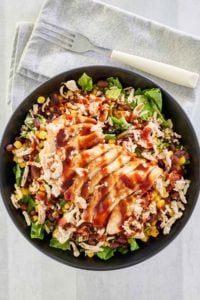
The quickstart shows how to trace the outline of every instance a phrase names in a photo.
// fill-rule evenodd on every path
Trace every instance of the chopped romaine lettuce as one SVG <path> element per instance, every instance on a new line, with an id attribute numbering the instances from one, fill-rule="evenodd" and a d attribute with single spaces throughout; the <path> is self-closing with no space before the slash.
<path id="1" fill-rule="evenodd" d="M 63 251 L 70 250 L 70 245 L 69 241 L 64 242 L 66 243 L 61 244 L 57 239 L 53 238 L 50 240 L 50 247 L 57 248 L 63 250 Z"/>
<path id="2" fill-rule="evenodd" d="M 45 120 L 44 116 L 40 115 L 38 116 L 39 118 L 40 124 L 45 125 L 46 123 L 46 118 Z"/>
<path id="3" fill-rule="evenodd" d="M 29 195 L 24 195 L 20 201 L 20 203 L 26 203 L 27 205 L 27 209 L 28 213 L 34 209 L 35 207 L 35 202 L 33 198 Z"/>
<path id="4" fill-rule="evenodd" d="M 142 103 L 144 105 L 142 111 L 141 109 L 140 115 L 139 115 L 141 119 L 146 120 L 153 115 L 153 111 L 154 112 L 151 105 L 146 96 L 142 95 L 136 95 L 135 97 L 137 105 Z"/>
<path id="5" fill-rule="evenodd" d="M 96 253 L 96 254 L 100 259 L 107 260 L 111 258 L 113 255 L 114 257 L 114 254 L 116 250 L 117 249 L 115 249 L 108 247 L 103 247 L 103 250 Z"/>
<path id="6" fill-rule="evenodd" d="M 128 249 L 124 247 L 120 247 L 117 249 L 119 253 L 123 254 L 123 255 L 128 253 Z"/>
<path id="7" fill-rule="evenodd" d="M 40 224 L 32 223 L 31 228 L 31 238 L 34 239 L 39 239 L 43 240 L 44 238 L 44 229 L 43 224 Z"/>
<path id="8" fill-rule="evenodd" d="M 139 88 L 135 90 L 134 95 L 141 95 L 142 94 L 142 90 Z"/>
<path id="9" fill-rule="evenodd" d="M 119 118 L 119 119 L 113 116 L 111 116 L 111 118 L 113 125 L 118 127 L 119 129 L 123 130 L 123 131 L 128 129 L 128 128 L 132 125 L 128 123 L 125 119 L 126 118 Z"/>
<path id="10" fill-rule="evenodd" d="M 149 89 L 143 90 L 143 94 L 149 98 L 154 100 L 154 102 L 159 110 L 162 111 L 162 96 L 161 92 L 159 88 L 151 88 L 153 89 Z"/>
<path id="11" fill-rule="evenodd" d="M 78 83 L 81 88 L 85 91 L 91 91 L 93 88 L 93 82 L 92 78 L 85 73 L 83 73 L 81 77 L 78 79 Z"/>
<path id="12" fill-rule="evenodd" d="M 154 112 L 157 112 L 159 118 L 163 127 L 171 127 L 172 125 L 170 120 L 166 120 L 161 112 L 162 110 L 162 96 L 161 92 L 159 88 L 155 88 L 142 90 L 139 88 L 134 92 L 134 97 L 135 101 L 130 103 L 131 102 L 125 102 L 132 108 L 133 108 L 137 105 L 142 103 L 144 106 L 140 113 L 139 117 L 143 120 L 147 120 L 149 118 L 153 116 Z"/>
<path id="13" fill-rule="evenodd" d="M 109 86 L 105 93 L 106 97 L 110 98 L 115 99 L 119 98 L 120 95 L 122 90 L 122 86 L 118 78 L 110 77 L 111 78 L 107 78 L 107 83 L 108 81 Z"/>
<path id="14" fill-rule="evenodd" d="M 142 90 L 139 88 L 135 91 L 134 96 L 143 95 L 145 95 L 148 99 L 152 99 L 156 105 L 160 112 L 162 109 L 162 96 L 161 92 L 159 88 L 154 88 Z"/>
<path id="15" fill-rule="evenodd" d="M 20 186 L 22 176 L 22 172 L 23 173 L 21 168 L 20 168 L 19 164 L 16 164 L 13 169 L 14 175 L 15 173 L 15 177 L 16 185 L 19 186 Z"/>
<path id="16" fill-rule="evenodd" d="M 163 116 L 162 115 L 163 119 L 162 117 L 162 121 L 161 125 L 165 128 L 172 128 L 173 125 L 171 120 L 169 119 L 170 120 L 165 120 Z"/>
<path id="17" fill-rule="evenodd" d="M 115 86 L 112 87 L 108 89 L 107 89 L 105 93 L 106 97 L 115 99 L 119 98 L 119 97 L 121 93 L 121 89 L 120 89 Z"/>
<path id="18" fill-rule="evenodd" d="M 135 250 L 139 249 L 139 246 L 134 238 L 130 238 L 129 240 L 130 248 L 131 251 L 135 251 Z"/>
<path id="19" fill-rule="evenodd" d="M 142 157 L 142 151 L 138 148 L 136 148 L 135 151 L 136 156 L 138 157 Z"/>
<path id="20" fill-rule="evenodd" d="M 29 114 L 28 113 L 24 122 L 27 127 L 31 130 L 35 129 L 34 128 L 34 124 L 32 116 Z"/>
<path id="21" fill-rule="evenodd" d="M 109 85 L 109 89 L 111 87 L 117 87 L 118 89 L 122 89 L 122 85 L 117 77 L 116 78 L 112 77 L 108 77 L 110 78 L 107 78 L 107 81 Z"/>
<path id="22" fill-rule="evenodd" d="M 61 208 L 63 208 L 67 202 L 65 202 L 67 201 L 62 198 L 59 199 L 59 204 Z"/>
<path id="23" fill-rule="evenodd" d="M 104 138 L 107 140 L 112 140 L 116 139 L 116 134 L 110 133 L 106 133 L 105 135 L 104 133 Z"/>

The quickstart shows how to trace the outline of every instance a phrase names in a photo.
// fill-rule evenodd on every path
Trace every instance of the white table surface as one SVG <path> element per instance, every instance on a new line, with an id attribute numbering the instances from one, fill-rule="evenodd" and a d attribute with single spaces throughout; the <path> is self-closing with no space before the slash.
<path id="1" fill-rule="evenodd" d="M 200 300 L 200 205 L 198 204 L 187 226 L 174 242 L 157 255 L 145 262 L 127 269 L 107 272 L 97 272 L 78 270 L 62 265 L 43 255 L 26 241 L 13 225 L 0 201 L 0 300 L 51 300 L 55 299 L 84 300 L 117 300 L 121 299 L 156 300 L 166 300 L 170 299 L 185 300 Z M 34 21 L 42 4 L 43 0 L 0 0 L 0 7 L 0 125 L 0 137 L 11 110 L 6 103 L 6 94 L 11 51 L 16 21 Z M 200 0 L 192 0 L 104 0 L 107 2 L 162 23 L 200 37 Z M 200 110 L 199 104 L 192 121 L 200 138 L 199 122 Z"/>

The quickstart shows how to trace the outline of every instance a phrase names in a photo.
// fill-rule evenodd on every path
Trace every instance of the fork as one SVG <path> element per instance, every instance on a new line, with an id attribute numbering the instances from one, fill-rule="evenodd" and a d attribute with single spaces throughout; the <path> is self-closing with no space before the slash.
<path id="1" fill-rule="evenodd" d="M 69 51 L 78 53 L 82 53 L 90 51 L 94 51 L 108 56 L 113 59 L 142 71 L 166 80 L 173 83 L 186 87 L 195 88 L 199 77 L 199 74 L 171 65 L 156 61 L 146 58 L 130 54 L 116 50 L 113 50 L 98 46 L 93 43 L 85 36 L 79 33 L 51 24 L 46 22 L 41 22 L 42 30 L 39 36 L 46 40 L 59 46 Z"/>

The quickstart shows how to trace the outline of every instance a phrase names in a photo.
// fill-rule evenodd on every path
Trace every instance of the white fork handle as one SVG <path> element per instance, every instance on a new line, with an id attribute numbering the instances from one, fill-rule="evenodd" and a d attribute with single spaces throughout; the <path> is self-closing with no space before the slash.
<path id="1" fill-rule="evenodd" d="M 114 50 L 113 50 L 111 54 L 111 58 L 131 66 L 137 69 L 148 73 L 158 77 L 174 83 L 179 85 L 188 87 L 193 88 L 195 88 L 199 77 L 199 74 L 191 72 L 187 70 L 176 67 L 175 66 L 159 62 L 142 57 L 137 56 L 128 54 L 120 51 Z"/>

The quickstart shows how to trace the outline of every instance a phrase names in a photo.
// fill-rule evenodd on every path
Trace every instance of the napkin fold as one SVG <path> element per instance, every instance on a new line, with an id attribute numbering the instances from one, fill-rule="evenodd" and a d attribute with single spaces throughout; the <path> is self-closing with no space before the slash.
<path id="1" fill-rule="evenodd" d="M 200 51 L 200 39 L 177 31 L 157 23 L 127 12 L 99 1 L 85 0 L 62 0 L 58 1 L 52 0 L 47 0 L 44 4 L 33 30 L 33 25 L 29 24 L 20 24 L 16 33 L 15 46 L 15 58 L 12 59 L 11 78 L 11 91 L 9 96 L 14 108 L 19 102 L 37 86 L 49 78 L 57 74 L 76 67 L 91 65 L 113 65 L 122 67 L 136 71 L 132 68 L 111 60 L 109 57 L 90 52 L 84 53 L 75 53 L 65 50 L 61 42 L 58 42 L 54 33 L 46 24 L 49 23 L 56 26 L 78 32 L 86 36 L 97 45 L 112 49 L 120 50 L 128 53 L 137 55 L 167 63 L 199 73 L 200 73 L 200 59 L 198 54 Z M 185 88 L 137 71 L 137 72 L 155 80 L 177 99 L 187 113 L 191 115 L 192 111 L 197 104 L 197 100 L 200 89 L 200 85 L 195 89 Z M 47 41 L 43 35 L 48 31 L 51 35 L 53 42 Z"/>
<path id="2" fill-rule="evenodd" d="M 17 24 L 15 34 L 13 45 L 13 49 L 11 59 L 11 63 L 9 76 L 8 93 L 8 102 L 12 104 L 12 109 L 15 110 L 16 108 L 26 96 L 38 86 L 42 83 L 42 82 L 26 77 L 16 72 L 19 62 L 29 39 L 34 26 L 34 24 L 29 22 L 21 22 Z"/>

